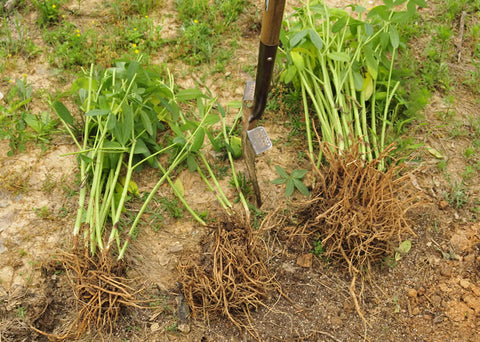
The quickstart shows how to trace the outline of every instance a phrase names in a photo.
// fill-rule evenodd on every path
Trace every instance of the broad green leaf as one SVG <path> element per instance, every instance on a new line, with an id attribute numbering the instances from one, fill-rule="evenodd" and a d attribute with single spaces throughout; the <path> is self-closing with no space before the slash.
<path id="1" fill-rule="evenodd" d="M 230 144 L 232 151 L 233 158 L 236 159 L 240 158 L 242 155 L 242 142 L 240 137 L 232 136 L 230 138 Z"/>
<path id="2" fill-rule="evenodd" d="M 396 30 L 395 26 L 390 26 L 389 31 L 390 37 L 390 41 L 392 45 L 395 49 L 398 48 L 399 44 L 399 35 L 397 29 Z"/>
<path id="3" fill-rule="evenodd" d="M 404 255 L 408 253 L 410 251 L 411 247 L 411 241 L 409 240 L 404 240 L 399 246 L 397 250 L 400 253 Z"/>
<path id="4" fill-rule="evenodd" d="M 283 178 L 277 178 L 271 181 L 273 184 L 277 184 L 277 185 L 285 183 L 287 179 Z"/>
<path id="5" fill-rule="evenodd" d="M 130 180 L 127 189 L 127 191 L 137 197 L 138 196 L 140 195 L 139 192 L 137 184 L 134 181 Z M 121 176 L 119 179 L 120 184 L 124 187 L 125 186 L 126 178 L 125 176 Z"/>
<path id="6" fill-rule="evenodd" d="M 101 116 L 106 115 L 110 113 L 110 110 L 108 109 L 93 109 L 85 113 L 86 116 Z"/>
<path id="7" fill-rule="evenodd" d="M 429 7 L 428 6 L 425 0 L 410 0 L 412 1 L 418 5 L 419 6 L 423 8 Z"/>
<path id="8" fill-rule="evenodd" d="M 350 57 L 347 53 L 338 51 L 333 52 L 327 53 L 328 58 L 329 58 L 336 61 L 343 62 L 349 62 L 350 58 Z"/>
<path id="9" fill-rule="evenodd" d="M 219 122 L 220 121 L 220 117 L 216 114 L 209 114 L 204 118 L 203 122 L 205 126 L 211 126 Z"/>
<path id="10" fill-rule="evenodd" d="M 309 35 L 312 42 L 315 47 L 319 50 L 321 50 L 323 47 L 323 42 L 321 38 L 315 30 L 311 29 L 309 29 Z"/>
<path id="11" fill-rule="evenodd" d="M 308 170 L 302 169 L 298 169 L 293 171 L 292 172 L 290 176 L 293 177 L 291 178 L 301 179 L 306 175 L 307 171 Z"/>
<path id="12" fill-rule="evenodd" d="M 186 101 L 199 98 L 200 97 L 204 97 L 204 94 L 198 89 L 195 88 L 191 89 L 185 89 L 180 91 L 176 94 L 176 98 L 181 101 Z"/>
<path id="13" fill-rule="evenodd" d="M 365 32 L 367 37 L 370 37 L 374 32 L 374 28 L 371 24 L 367 23 L 365 23 L 364 26 Z"/>
<path id="14" fill-rule="evenodd" d="M 182 182 L 180 178 L 178 177 L 177 177 L 174 182 L 173 185 L 175 189 L 177 194 L 182 197 L 184 197 L 184 187 Z"/>
<path id="15" fill-rule="evenodd" d="M 444 155 L 436 149 L 432 147 L 427 147 L 427 151 L 436 158 L 439 159 L 443 159 L 444 157 Z"/>
<path id="16" fill-rule="evenodd" d="M 288 179 L 286 183 L 286 188 L 285 193 L 286 197 L 290 197 L 293 193 L 295 188 L 294 183 L 292 179 Z"/>
<path id="17" fill-rule="evenodd" d="M 27 124 L 30 127 L 38 133 L 40 132 L 42 127 L 41 123 L 37 118 L 35 115 L 27 113 L 23 117 L 24 120 Z"/>
<path id="18" fill-rule="evenodd" d="M 281 80 L 287 84 L 291 82 L 295 76 L 297 72 L 297 70 L 296 68 L 291 66 L 292 65 L 288 65 L 286 70 L 282 73 L 281 78 Z"/>
<path id="19" fill-rule="evenodd" d="M 333 33 L 337 33 L 342 30 L 345 26 L 347 22 L 347 17 L 342 17 L 338 19 L 332 27 L 332 31 Z"/>
<path id="20" fill-rule="evenodd" d="M 362 74 L 361 76 L 360 72 L 353 71 L 352 74 L 353 74 L 353 78 L 354 82 L 355 90 L 359 91 L 362 90 L 364 82 L 363 79 Z"/>
<path id="21" fill-rule="evenodd" d="M 408 0 L 395 0 L 393 3 L 394 6 L 398 6 L 406 2 Z"/>
<path id="22" fill-rule="evenodd" d="M 378 75 L 378 63 L 375 57 L 374 58 L 374 53 L 372 49 L 371 49 L 369 45 L 365 45 L 364 48 L 365 59 L 367 66 L 368 73 L 372 76 L 373 79 L 376 80 Z"/>
<path id="23" fill-rule="evenodd" d="M 150 136 L 153 136 L 154 132 L 153 124 L 152 123 L 148 114 L 142 110 L 140 110 L 141 119 L 143 126 L 147 132 Z"/>
<path id="24" fill-rule="evenodd" d="M 370 74 L 370 73 L 367 72 L 362 80 L 362 88 L 361 90 L 365 92 L 364 96 L 365 100 L 369 100 L 372 95 L 374 90 L 374 86 L 372 78 Z"/>
<path id="25" fill-rule="evenodd" d="M 293 50 L 293 51 L 290 52 L 290 55 L 294 64 L 297 69 L 297 70 L 302 71 L 304 68 L 304 61 L 302 55 L 298 52 Z"/>
<path id="26" fill-rule="evenodd" d="M 390 12 L 385 5 L 380 5 L 382 6 L 377 6 L 370 10 L 368 14 L 367 13 L 367 18 L 371 19 L 377 16 L 386 21 L 390 20 L 389 19 L 389 14 Z"/>
<path id="27" fill-rule="evenodd" d="M 234 108 L 238 109 L 242 107 L 242 101 L 237 100 L 233 100 L 231 101 L 226 104 L 226 107 L 230 108 Z"/>
<path id="28" fill-rule="evenodd" d="M 110 113 L 109 117 L 108 117 L 106 126 L 108 131 L 112 131 L 117 125 L 117 120 L 116 116 L 112 113 Z"/>
<path id="29" fill-rule="evenodd" d="M 134 154 L 141 154 L 147 156 L 151 155 L 150 151 L 143 140 L 138 138 L 135 145 Z"/>
<path id="30" fill-rule="evenodd" d="M 75 123 L 73 117 L 67 108 L 62 103 L 58 101 L 54 101 L 52 105 L 55 111 L 62 121 L 71 126 Z"/>
<path id="31" fill-rule="evenodd" d="M 202 127 L 200 127 L 196 132 L 194 138 L 192 145 L 191 145 L 189 150 L 192 152 L 196 152 L 201 149 L 202 146 L 204 141 L 205 135 L 205 129 Z"/>
<path id="32" fill-rule="evenodd" d="M 190 172 L 195 172 L 197 169 L 197 163 L 193 154 L 188 154 L 187 156 L 186 163 L 187 161 L 187 166 Z"/>
<path id="33" fill-rule="evenodd" d="M 174 144 L 178 144 L 182 146 L 186 144 L 186 139 L 182 136 L 178 136 L 174 138 L 173 141 Z"/>
<path id="34" fill-rule="evenodd" d="M 286 179 L 290 177 L 289 176 L 285 170 L 281 167 L 277 165 L 275 165 L 275 168 L 278 175 L 279 173 L 279 176 Z"/>
<path id="35" fill-rule="evenodd" d="M 132 81 L 133 78 L 137 73 L 139 69 L 140 65 L 139 63 L 135 61 L 131 61 L 128 66 L 126 75 L 129 82 Z"/>
<path id="36" fill-rule="evenodd" d="M 301 193 L 306 196 L 309 196 L 310 194 L 308 188 L 299 180 L 294 178 L 293 181 L 293 182 L 295 186 L 299 191 Z"/>
<path id="37" fill-rule="evenodd" d="M 394 4 L 393 0 L 383 0 L 384 3 L 387 8 L 389 9 L 393 8 Z"/>
<path id="38" fill-rule="evenodd" d="M 290 48 L 293 48 L 297 46 L 306 36 L 309 32 L 308 30 L 302 30 L 294 35 L 290 40 Z"/>
<path id="39" fill-rule="evenodd" d="M 415 15 L 417 11 L 415 2 L 411 1 L 410 0 L 407 4 L 407 12 L 408 12 L 410 16 L 414 16 Z"/>

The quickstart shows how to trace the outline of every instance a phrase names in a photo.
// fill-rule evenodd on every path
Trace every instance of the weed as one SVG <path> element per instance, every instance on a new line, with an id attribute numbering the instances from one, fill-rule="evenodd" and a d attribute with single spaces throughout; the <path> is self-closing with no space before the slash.
<path id="1" fill-rule="evenodd" d="M 455 181 L 451 182 L 450 180 L 450 188 L 448 192 L 446 192 L 444 196 L 446 201 L 455 208 L 460 208 L 464 206 L 468 201 L 468 196 L 465 190 L 464 182 L 463 180 L 460 182 Z"/>
<path id="2" fill-rule="evenodd" d="M 23 307 L 20 304 L 18 307 L 17 305 L 16 313 L 17 317 L 22 318 L 20 319 L 24 319 L 26 318 L 27 310 L 27 309 Z"/>
<path id="3" fill-rule="evenodd" d="M 239 183 L 239 186 L 241 191 L 245 197 L 246 198 L 253 196 L 253 189 L 251 183 L 247 178 L 245 174 L 240 171 L 238 171 L 237 175 L 237 179 Z M 235 183 L 233 177 L 229 182 L 230 187 L 235 188 Z M 240 195 L 237 195 L 236 199 L 235 197 L 234 203 L 238 203 L 240 200 Z"/>
<path id="4" fill-rule="evenodd" d="M 59 208 L 58 217 L 61 218 L 67 217 L 69 213 L 67 208 L 63 206 Z"/>
<path id="5" fill-rule="evenodd" d="M 276 171 L 280 177 L 273 180 L 272 183 L 277 184 L 286 184 L 285 193 L 286 197 L 290 197 L 294 193 L 295 189 L 296 189 L 305 196 L 309 196 L 309 191 L 307 187 L 303 184 L 302 179 L 306 174 L 308 170 L 302 170 L 300 169 L 292 171 L 290 175 L 280 166 L 276 165 L 275 167 Z"/>
<path id="6" fill-rule="evenodd" d="M 321 239 L 319 239 L 313 243 L 314 247 L 314 248 L 312 251 L 313 254 L 319 257 L 324 253 L 325 253 L 325 248 L 322 243 Z"/>
<path id="7" fill-rule="evenodd" d="M 50 26 L 59 21 L 60 9 L 60 0 L 34 0 L 33 2 L 39 12 L 38 23 L 41 27 Z"/>
<path id="8" fill-rule="evenodd" d="M 50 210 L 45 206 L 40 207 L 42 208 L 34 208 L 34 211 L 37 216 L 42 219 L 49 219 L 51 216 Z"/>

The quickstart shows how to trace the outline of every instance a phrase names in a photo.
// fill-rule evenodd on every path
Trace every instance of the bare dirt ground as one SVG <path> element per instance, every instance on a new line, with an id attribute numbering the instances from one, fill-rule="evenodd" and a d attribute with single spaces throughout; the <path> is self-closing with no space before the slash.
<path id="1" fill-rule="evenodd" d="M 275 274 L 284 295 L 272 290 L 265 304 L 252 313 L 252 325 L 263 341 L 480 341 L 480 225 L 477 213 L 466 209 L 457 209 L 448 204 L 443 196 L 448 185 L 436 165 L 438 160 L 426 151 L 419 151 L 419 158 L 425 167 L 411 182 L 422 193 L 426 203 L 407 214 L 416 236 L 409 236 L 413 248 L 394 268 L 379 265 L 370 282 L 365 284 L 361 305 L 367 323 L 366 327 L 354 307 L 350 293 L 351 278 L 345 270 L 314 256 L 311 264 L 301 261 L 310 250 L 272 240 L 272 232 L 266 232 L 264 238 L 270 252 L 266 256 L 266 265 Z M 69 189 L 75 189 L 76 162 L 74 157 L 63 155 L 75 149 L 66 137 L 57 137 L 46 152 L 32 145 L 26 151 L 7 158 L 8 141 L 0 141 L 0 285 L 0 341 L 47 341 L 46 337 L 34 331 L 31 327 L 52 333 L 62 332 L 75 314 L 75 302 L 65 272 L 51 267 L 49 261 L 58 251 L 69 247 L 76 207 L 76 198 L 69 195 Z M 238 330 L 226 317 L 211 317 L 209 322 L 191 319 L 189 332 L 177 330 L 177 268 L 180 258 L 199 256 L 202 239 L 209 231 L 186 217 L 178 220 L 167 217 L 160 227 L 145 225 L 128 253 L 129 277 L 137 280 L 138 288 L 145 286 L 145 298 L 156 300 L 156 309 L 126 310 L 113 333 L 103 336 L 93 330 L 83 341 L 248 341 L 254 338 L 246 332 Z M 302 199 L 294 196 L 287 201 L 283 194 L 284 190 L 271 183 L 276 176 L 274 164 L 288 169 L 309 168 L 307 161 L 298 162 L 296 146 L 283 144 L 288 131 L 284 124 L 288 117 L 285 113 L 266 112 L 264 124 L 274 142 L 273 149 L 257 158 L 260 187 L 265 201 L 262 210 L 268 212 Z M 450 161 L 448 173 L 457 178 L 468 161 L 460 155 L 468 141 L 462 139 L 445 139 L 446 132 L 437 114 L 444 109 L 441 95 L 434 95 L 425 111 L 425 124 L 412 129 L 416 140 L 444 152 L 444 157 Z M 249 77 L 240 66 L 256 64 L 257 36 L 246 34 L 230 64 L 227 77 L 223 74 L 215 74 L 205 83 L 223 101 L 241 99 L 244 83 Z M 59 86 L 57 76 L 39 57 L 34 62 L 22 63 L 9 76 L 13 78 L 25 73 L 37 90 Z M 196 209 L 213 213 L 220 212 L 199 180 L 184 170 L 182 177 L 187 200 Z M 459 87 L 454 106 L 455 119 L 466 126 L 469 115 L 478 115 L 479 105 L 467 88 Z M 141 191 L 151 190 L 155 171 L 146 171 L 135 179 Z M 479 198 L 480 179 L 477 172 L 468 188 L 470 199 Z M 186 86 L 195 85 L 195 80 L 180 77 L 178 81 Z M 234 198 L 235 194 L 224 179 L 227 196 Z M 351 2 L 338 0 L 333 3 L 339 7 Z M 159 191 L 168 195 L 168 188 Z"/>

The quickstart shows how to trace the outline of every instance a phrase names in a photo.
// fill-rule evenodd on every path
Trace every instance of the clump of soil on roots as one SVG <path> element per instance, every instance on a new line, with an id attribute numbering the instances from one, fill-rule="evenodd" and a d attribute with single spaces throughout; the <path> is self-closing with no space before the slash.
<path id="1" fill-rule="evenodd" d="M 378 170 L 380 159 L 367 162 L 362 159 L 357 145 L 347 151 L 340 151 L 323 145 L 323 153 L 326 163 L 316 170 L 317 178 L 310 200 L 302 204 L 296 215 L 298 223 L 292 236 L 301 237 L 303 244 L 314 239 L 316 241 L 320 240 L 323 247 L 323 258 L 348 269 L 352 279 L 350 291 L 359 314 L 363 318 L 356 294 L 355 283 L 357 278 L 362 278 L 362 286 L 371 273 L 374 266 L 383 262 L 408 235 L 415 235 L 408 222 L 406 212 L 417 204 L 418 193 L 411 186 L 410 175 L 417 170 L 409 170 L 405 164 L 392 165 L 385 171 Z M 384 152 L 385 157 L 390 149 Z"/>
<path id="2" fill-rule="evenodd" d="M 222 316 L 226 317 L 240 329 L 246 329 L 252 336 L 259 338 L 252 324 L 251 311 L 262 305 L 270 289 L 280 288 L 264 263 L 263 247 L 258 237 L 258 231 L 253 232 L 249 224 L 242 221 L 238 217 L 232 216 L 219 221 L 215 226 L 211 226 L 212 232 L 206 236 L 203 246 L 203 253 L 199 260 L 185 259 L 179 265 L 179 270 L 183 283 L 183 289 L 186 300 L 192 310 L 193 315 L 200 316 L 208 321 L 210 317 Z"/>
<path id="3" fill-rule="evenodd" d="M 57 265 L 61 264 L 70 282 L 76 302 L 76 316 L 72 322 L 59 333 L 48 333 L 34 327 L 32 329 L 52 340 L 78 339 L 87 332 L 90 333 L 94 330 L 99 333 L 112 333 L 119 315 L 128 307 L 139 307 L 136 297 L 139 291 L 135 290 L 131 285 L 133 280 L 126 278 L 126 266 L 124 262 L 115 260 L 110 253 L 97 253 L 93 256 L 88 255 L 88 251 L 75 250 L 70 252 L 61 251 L 52 262 Z"/>

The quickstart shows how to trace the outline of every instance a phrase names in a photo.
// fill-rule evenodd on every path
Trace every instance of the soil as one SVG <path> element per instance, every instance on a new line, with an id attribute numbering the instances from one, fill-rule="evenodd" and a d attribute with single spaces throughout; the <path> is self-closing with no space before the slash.
<path id="1" fill-rule="evenodd" d="M 350 292 L 351 277 L 347 270 L 310 253 L 311 249 L 288 245 L 276 240 L 267 231 L 263 236 L 268 252 L 264 262 L 280 284 L 282 293 L 271 291 L 263 306 L 252 312 L 252 325 L 261 340 L 268 341 L 480 341 L 480 224 L 477 213 L 468 206 L 456 208 L 444 199 L 450 185 L 437 167 L 439 159 L 426 149 L 418 150 L 416 160 L 421 160 L 424 169 L 411 180 L 412 185 L 423 194 L 424 204 L 407 213 L 415 235 L 409 236 L 413 248 L 393 267 L 379 264 L 364 287 L 360 303 L 366 324 L 356 311 Z M 60 335 L 74 318 L 76 303 L 67 275 L 51 261 L 58 251 L 69 249 L 77 202 L 68 189 L 75 189 L 76 160 L 68 153 L 76 150 L 67 137 L 57 136 L 46 151 L 32 144 L 23 152 L 7 158 L 8 141 L 0 140 L 0 294 L 0 341 L 47 341 L 37 330 Z M 123 312 L 114 330 L 107 335 L 91 330 L 81 341 L 251 341 L 253 337 L 223 316 L 211 317 L 209 321 L 191 318 L 188 329 L 178 329 L 178 262 L 183 258 L 200 256 L 209 229 L 198 225 L 185 215 L 182 219 L 165 218 L 161 226 L 146 224 L 127 253 L 128 277 L 136 280 L 136 288 L 143 288 L 142 296 L 155 304 L 150 308 L 127 309 Z M 262 211 L 271 212 L 278 208 L 285 208 L 302 199 L 301 194 L 285 199 L 284 189 L 271 183 L 277 176 L 273 165 L 279 165 L 288 170 L 311 167 L 305 159 L 299 162 L 297 145 L 284 143 L 288 132 L 286 114 L 269 111 L 265 113 L 264 124 L 274 144 L 271 150 L 257 157 L 257 170 L 264 200 Z M 450 138 L 439 113 L 445 110 L 442 93 L 433 96 L 425 110 L 423 125 L 413 124 L 411 137 L 443 153 L 442 158 L 449 161 L 447 172 L 457 181 L 469 161 L 461 155 L 470 141 L 462 137 Z M 225 74 L 213 74 L 203 83 L 224 102 L 241 99 L 245 82 L 250 77 L 241 66 L 256 64 L 257 35 L 244 24 L 245 32 Z M 17 67 L 8 71 L 10 79 L 25 74 L 35 89 L 68 89 L 68 83 L 58 77 L 41 56 L 32 61 L 17 61 Z M 199 178 L 185 171 L 178 176 L 183 180 L 187 202 L 200 211 L 207 210 L 212 217 L 221 212 Z M 467 127 L 469 117 L 478 115 L 479 106 L 469 88 L 460 84 L 457 88 L 452 106 L 453 120 Z M 145 170 L 134 179 L 142 192 L 153 187 L 154 171 Z M 477 172 L 470 180 L 466 191 L 471 203 L 479 198 L 480 178 Z M 100 6 L 101 1 L 89 0 L 80 17 L 102 19 L 93 9 Z M 185 87 L 194 86 L 199 78 L 193 74 L 177 78 L 177 82 Z M 234 199 L 235 195 L 226 178 L 222 184 L 229 198 Z M 176 24 L 173 20 L 164 34 L 171 35 Z M 341 7 L 351 2 L 336 0 L 329 3 Z M 35 112 L 44 110 L 44 104 L 32 103 Z M 182 74 L 181 64 L 172 66 L 174 74 Z M 161 11 L 174 12 L 174 7 L 169 5 Z M 161 194 L 170 195 L 169 188 L 160 189 Z M 164 56 L 158 55 L 152 61 L 161 61 Z M 239 160 L 238 168 L 244 171 L 244 164 Z M 468 63 L 468 56 L 464 53 L 462 62 Z M 262 2 L 257 0 L 257 7 L 262 8 Z"/>

